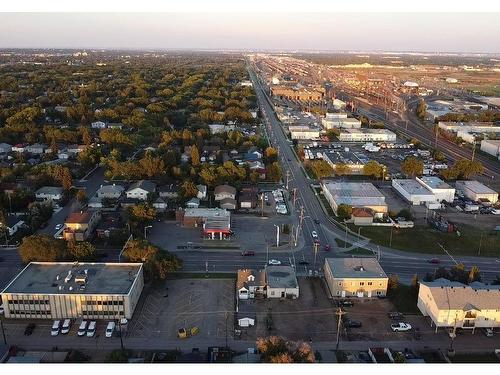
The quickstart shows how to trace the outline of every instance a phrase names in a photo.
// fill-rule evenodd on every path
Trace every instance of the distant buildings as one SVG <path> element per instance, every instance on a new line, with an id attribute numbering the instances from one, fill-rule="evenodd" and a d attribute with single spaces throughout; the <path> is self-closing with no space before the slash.
<path id="1" fill-rule="evenodd" d="M 396 141 L 396 134 L 386 129 L 342 129 L 338 137 L 341 142 L 391 142 Z"/>
<path id="2" fill-rule="evenodd" d="M 360 182 L 336 182 L 323 180 L 320 184 L 325 197 L 330 204 L 334 212 L 337 212 L 338 207 L 341 203 L 353 207 L 361 207 L 370 208 L 375 212 L 377 216 L 381 216 L 383 213 L 387 213 L 388 209 L 387 205 L 385 201 L 385 197 L 372 183 Z"/>
<path id="3" fill-rule="evenodd" d="M 481 143 L 480 147 L 481 151 L 482 151 L 491 155 L 500 160 L 500 140 L 482 140 Z"/>
<path id="4" fill-rule="evenodd" d="M 1 293 L 2 305 L 5 311 L 5 317 L 23 319 L 91 319 L 108 320 L 124 318 L 131 319 L 137 304 L 143 288 L 143 268 L 141 263 L 58 263 L 46 262 L 42 263 L 32 262 L 27 265 L 7 286 Z"/>
<path id="5" fill-rule="evenodd" d="M 293 86 L 280 86 L 276 85 L 271 87 L 271 92 L 272 96 L 277 97 L 281 99 L 301 101 L 319 101 L 323 99 L 326 91 L 322 88 L 308 88 Z"/>
<path id="6" fill-rule="evenodd" d="M 439 327 L 470 329 L 473 333 L 476 328 L 495 328 L 500 327 L 500 285 L 489 285 L 478 282 L 474 282 L 468 285 L 441 278 L 431 282 L 420 282 L 417 306 L 424 316 L 429 316 L 432 325 L 436 326 L 436 332 Z"/>
<path id="7" fill-rule="evenodd" d="M 348 257 L 344 258 L 325 258 L 324 271 L 325 279 L 332 297 L 347 297 L 370 298 L 385 296 L 387 291 L 388 277 L 378 262 L 375 258 L 355 258 Z"/>
<path id="8" fill-rule="evenodd" d="M 409 202 L 414 205 L 419 205 L 432 202 L 436 202 L 436 198 L 434 194 L 426 187 L 422 185 L 414 179 L 392 179 L 392 187 L 404 198 Z"/>
<path id="9" fill-rule="evenodd" d="M 319 139 L 320 137 L 320 129 L 318 128 L 314 128 L 309 126 L 301 125 L 289 125 L 288 129 L 290 133 L 291 139 L 296 140 L 304 140 Z"/>

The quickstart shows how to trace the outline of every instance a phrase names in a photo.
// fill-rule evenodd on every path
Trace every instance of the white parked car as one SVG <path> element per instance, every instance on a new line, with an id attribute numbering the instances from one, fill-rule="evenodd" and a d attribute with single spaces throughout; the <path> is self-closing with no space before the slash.
<path id="1" fill-rule="evenodd" d="M 53 323 L 51 330 L 51 336 L 57 336 L 59 334 L 60 328 L 60 324 L 61 324 L 60 320 L 55 320 Z"/>
<path id="2" fill-rule="evenodd" d="M 63 226 L 65 224 L 60 224 L 62 223 L 58 224 L 55 226 L 55 230 L 60 230 Z"/>
<path id="3" fill-rule="evenodd" d="M 273 259 L 272 259 L 268 261 L 268 264 L 271 265 L 281 265 L 281 261 Z"/>
<path id="4" fill-rule="evenodd" d="M 312 231 L 311 234 L 312 237 L 316 239 L 317 238 L 318 238 L 317 232 L 316 231 Z"/>
<path id="5" fill-rule="evenodd" d="M 393 332 L 403 332 L 410 331 L 412 328 L 410 324 L 408 323 L 398 322 L 400 323 L 391 324 L 391 328 Z"/>
<path id="6" fill-rule="evenodd" d="M 62 325 L 61 332 L 62 334 L 66 334 L 69 333 L 71 326 L 71 320 L 69 319 L 65 319 Z"/>
<path id="7" fill-rule="evenodd" d="M 86 333 L 87 337 L 93 337 L 95 335 L 96 329 L 96 321 L 91 321 L 89 325 Z"/>
<path id="8" fill-rule="evenodd" d="M 111 338 L 115 329 L 116 323 L 112 321 L 110 321 L 109 323 L 108 321 L 107 327 L 105 332 L 105 336 L 108 338 Z"/>
<path id="9" fill-rule="evenodd" d="M 86 335 L 87 325 L 88 327 L 88 321 L 85 321 L 85 320 L 81 322 L 78 330 L 77 335 L 81 337 Z"/>

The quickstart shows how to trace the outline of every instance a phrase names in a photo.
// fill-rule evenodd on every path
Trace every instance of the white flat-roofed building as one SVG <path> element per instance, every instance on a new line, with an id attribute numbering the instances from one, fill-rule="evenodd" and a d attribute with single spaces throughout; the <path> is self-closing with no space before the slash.
<path id="1" fill-rule="evenodd" d="M 474 201 L 478 201 L 481 199 L 485 199 L 489 201 L 494 204 L 498 201 L 498 193 L 485 185 L 475 180 L 470 181 L 457 181 L 455 185 L 456 189 L 464 194 L 468 198 Z"/>
<path id="2" fill-rule="evenodd" d="M 481 141 L 481 145 L 480 147 L 481 151 L 485 152 L 491 155 L 500 160 L 500 140 L 483 140 Z"/>
<path id="3" fill-rule="evenodd" d="M 323 180 L 320 184 L 324 195 L 334 211 L 337 212 L 338 206 L 342 204 L 348 205 L 354 208 L 359 207 L 371 208 L 375 213 L 382 214 L 387 212 L 388 208 L 385 201 L 385 197 L 372 183 L 362 182 L 336 182 Z"/>
<path id="4" fill-rule="evenodd" d="M 320 130 L 316 128 L 312 128 L 308 126 L 298 125 L 292 125 L 288 127 L 292 139 L 303 140 L 307 140 L 316 139 L 320 138 Z"/>
<path id="5" fill-rule="evenodd" d="M 341 142 L 389 142 L 396 141 L 396 134 L 393 132 L 386 129 L 342 129 L 338 137 Z"/>
<path id="6" fill-rule="evenodd" d="M 435 196 L 437 201 L 441 202 L 444 201 L 449 202 L 453 202 L 455 194 L 455 189 L 445 182 L 439 178 L 434 176 L 426 176 L 422 177 L 416 177 L 416 180 L 422 185 L 431 191 Z"/>
<path id="7" fill-rule="evenodd" d="M 429 316 L 436 330 L 440 327 L 455 327 L 465 329 L 469 329 L 473 331 L 477 328 L 495 328 L 500 327 L 500 285 L 489 285 L 478 282 L 474 282 L 468 285 L 457 282 L 441 278 L 431 282 L 420 282 L 417 306 L 424 316 Z"/>
<path id="8" fill-rule="evenodd" d="M 278 266 L 267 266 L 265 269 L 266 293 L 267 298 L 290 298 L 294 299 L 299 297 L 299 287 L 294 268 L 290 266 L 280 265 Z"/>
<path id="9" fill-rule="evenodd" d="M 348 118 L 346 113 L 326 113 L 326 117 L 322 119 L 322 124 L 325 129 L 340 128 L 361 128 L 361 122 L 354 118 Z"/>
<path id="10" fill-rule="evenodd" d="M 456 132 L 460 131 L 472 133 L 481 133 L 500 132 L 500 125 L 496 125 L 495 123 L 481 122 L 452 122 L 440 121 L 437 126 L 441 129 L 452 132 Z"/>
<path id="11" fill-rule="evenodd" d="M 325 280 L 332 297 L 357 297 L 362 298 L 366 297 L 370 298 L 380 296 L 385 296 L 387 291 L 388 277 L 378 262 L 375 258 L 358 258 L 347 257 L 343 258 L 325 258 L 324 270 Z"/>
<path id="12" fill-rule="evenodd" d="M 437 197 L 429 189 L 421 184 L 417 181 L 413 179 L 392 179 L 392 187 L 399 193 L 409 202 L 414 205 L 424 204 L 428 202 L 437 202 Z"/>
<path id="13" fill-rule="evenodd" d="M 2 301 L 6 318 L 33 319 L 102 319 L 106 320 L 124 318 L 131 319 L 136 307 L 144 285 L 142 263 L 99 263 L 31 262 L 9 283 L 1 293 Z"/>

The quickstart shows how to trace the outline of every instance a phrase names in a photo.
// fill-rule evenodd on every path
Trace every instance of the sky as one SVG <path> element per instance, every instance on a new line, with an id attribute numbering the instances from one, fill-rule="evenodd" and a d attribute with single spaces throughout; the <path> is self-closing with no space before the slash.
<path id="1" fill-rule="evenodd" d="M 266 13 L 187 13 L 0 13 L 0 48 L 78 48 L 137 49 L 230 49 L 301 50 L 332 50 L 450 52 L 500 53 L 500 13 L 345 13 L 284 13 L 280 12 Z"/>

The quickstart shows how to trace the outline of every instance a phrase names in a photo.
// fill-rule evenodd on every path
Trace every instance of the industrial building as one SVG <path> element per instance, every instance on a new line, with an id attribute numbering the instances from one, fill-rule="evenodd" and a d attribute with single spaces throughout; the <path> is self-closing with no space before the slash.
<path id="1" fill-rule="evenodd" d="M 338 137 L 341 142 L 391 142 L 396 141 L 396 134 L 393 132 L 386 129 L 342 129 Z"/>
<path id="2" fill-rule="evenodd" d="M 304 140 L 319 139 L 320 137 L 320 129 L 307 126 L 303 125 L 292 125 L 288 127 L 289 132 L 292 139 L 300 140 Z"/>
<path id="3" fill-rule="evenodd" d="M 282 99 L 297 101 L 320 101 L 324 98 L 325 92 L 324 88 L 307 88 L 295 86 L 294 87 L 282 86 L 271 86 L 271 92 L 272 96 Z"/>
<path id="4" fill-rule="evenodd" d="M 370 160 L 361 153 L 357 152 L 347 151 L 345 149 L 333 150 L 326 150 L 321 153 L 322 159 L 326 161 L 334 170 L 338 165 L 342 165 L 348 167 L 350 175 L 362 175 L 364 165 Z"/>
<path id="5" fill-rule="evenodd" d="M 416 177 L 416 180 L 423 186 L 430 190 L 435 196 L 437 201 L 440 202 L 446 201 L 447 202 L 453 202 L 455 195 L 455 189 L 445 182 L 439 178 L 434 176 L 426 176 L 422 177 Z"/>
<path id="6" fill-rule="evenodd" d="M 326 117 L 322 119 L 322 124 L 325 129 L 340 128 L 361 128 L 361 122 L 354 118 L 348 118 L 346 113 L 342 113 L 326 113 Z"/>
<path id="7" fill-rule="evenodd" d="M 385 296 L 387 291 L 388 277 L 378 262 L 375 258 L 357 258 L 347 257 L 345 258 L 325 258 L 324 271 L 325 279 L 332 297 L 347 297 L 370 298 Z"/>
<path id="8" fill-rule="evenodd" d="M 485 152 L 493 156 L 499 160 L 500 160 L 500 140 L 482 140 L 481 143 L 480 147 L 481 151 Z"/>
<path id="9" fill-rule="evenodd" d="M 128 319 L 132 318 L 144 285 L 142 263 L 97 263 L 31 262 L 12 280 L 2 292 L 1 296 L 6 318 L 33 319 L 63 319 L 70 318 L 93 319 L 116 319 L 124 317 Z"/>
<path id="10" fill-rule="evenodd" d="M 500 327 L 500 286 L 484 284 L 480 282 L 474 282 L 468 285 L 462 283 L 441 278 L 431 282 L 420 281 L 417 306 L 424 316 L 428 316 L 431 320 L 431 325 L 435 326 L 436 332 L 439 327 L 469 329 L 474 333 L 476 328 L 495 328 Z"/>
<path id="11" fill-rule="evenodd" d="M 374 211 L 376 216 L 382 216 L 383 213 L 387 213 L 388 207 L 385 201 L 385 197 L 372 183 L 360 182 L 336 182 L 323 180 L 320 184 L 325 197 L 331 206 L 334 212 L 337 212 L 338 206 L 342 204 L 348 205 L 354 208 L 357 207 L 363 207 L 370 208 Z"/>
<path id="12" fill-rule="evenodd" d="M 437 202 L 436 196 L 427 188 L 414 179 L 392 179 L 392 187 L 404 198 L 413 205 L 417 205 L 434 202 Z"/>
<path id="13" fill-rule="evenodd" d="M 500 132 L 500 125 L 496 125 L 495 123 L 483 122 L 452 122 L 440 121 L 437 126 L 441 129 L 452 132 L 456 132 L 460 131 L 476 133 L 481 133 Z"/>
<path id="14" fill-rule="evenodd" d="M 493 204 L 498 201 L 498 193 L 485 185 L 475 180 L 470 181 L 457 181 L 455 185 L 457 191 L 460 191 L 466 197 L 474 201 L 487 200 Z"/>

